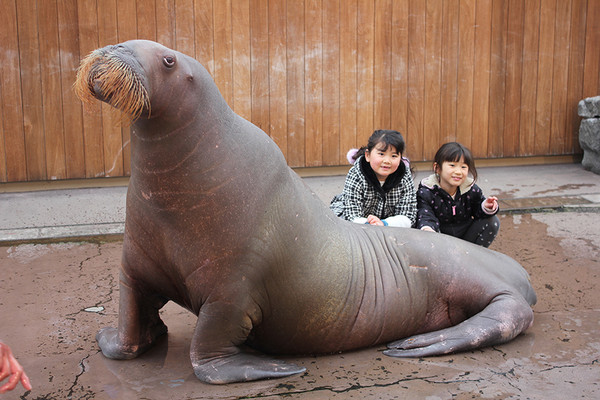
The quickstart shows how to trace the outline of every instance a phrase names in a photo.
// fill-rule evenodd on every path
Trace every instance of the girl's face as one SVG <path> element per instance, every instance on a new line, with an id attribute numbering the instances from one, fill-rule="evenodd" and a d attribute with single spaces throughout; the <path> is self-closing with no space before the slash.
<path id="1" fill-rule="evenodd" d="M 435 172 L 439 175 L 440 185 L 445 191 L 452 195 L 456 192 L 457 188 L 465 182 L 469 172 L 469 167 L 464 161 L 464 157 L 462 157 L 457 161 L 444 161 L 440 167 L 437 163 L 435 166 Z"/>
<path id="2" fill-rule="evenodd" d="M 369 162 L 379 181 L 385 181 L 386 178 L 397 170 L 401 161 L 401 154 L 399 154 L 394 146 L 388 146 L 387 150 L 384 151 L 385 144 L 380 143 L 371 150 L 365 152 L 365 157 L 368 163 Z"/>

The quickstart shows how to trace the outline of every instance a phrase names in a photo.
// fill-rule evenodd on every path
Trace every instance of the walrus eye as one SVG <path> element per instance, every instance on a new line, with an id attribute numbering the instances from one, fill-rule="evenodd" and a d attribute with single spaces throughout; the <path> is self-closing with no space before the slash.
<path id="1" fill-rule="evenodd" d="M 163 63 L 164 63 L 166 67 L 170 68 L 174 66 L 175 64 L 175 57 L 171 56 L 165 56 L 163 59 Z"/>

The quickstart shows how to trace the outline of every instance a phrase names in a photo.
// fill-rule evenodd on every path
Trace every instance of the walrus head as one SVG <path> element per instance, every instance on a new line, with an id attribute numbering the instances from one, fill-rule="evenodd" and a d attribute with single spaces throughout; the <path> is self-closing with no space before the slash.
<path id="1" fill-rule="evenodd" d="M 96 99 L 107 103 L 119 110 L 128 118 L 134 121 L 145 111 L 150 117 L 150 103 L 148 91 L 145 86 L 141 67 L 134 56 L 127 48 L 121 45 L 113 45 L 92 51 L 89 55 L 82 60 L 78 70 L 74 88 L 76 94 L 84 104 L 90 104 Z"/>

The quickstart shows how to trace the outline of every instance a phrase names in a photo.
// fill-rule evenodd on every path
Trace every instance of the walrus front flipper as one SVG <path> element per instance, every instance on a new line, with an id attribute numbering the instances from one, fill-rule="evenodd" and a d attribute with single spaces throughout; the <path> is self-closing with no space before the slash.
<path id="1" fill-rule="evenodd" d="M 235 306 L 235 302 L 228 304 L 215 302 L 201 307 L 190 350 L 190 357 L 195 374 L 201 381 L 212 384 L 223 384 L 237 382 L 245 382 L 263 379 L 278 378 L 304 372 L 306 369 L 296 365 L 257 354 L 252 354 L 244 352 L 238 347 L 245 342 L 252 327 L 252 319 L 244 312 L 243 308 Z"/>
<path id="2" fill-rule="evenodd" d="M 429 333 L 417 335 L 387 344 L 389 350 L 385 350 L 384 354 L 394 357 L 418 357 L 439 355 L 474 349 L 503 343 L 509 341 L 527 329 L 533 322 L 533 312 L 527 301 L 521 297 L 516 297 L 511 294 L 503 294 L 494 298 L 489 305 L 477 314 L 457 325 L 452 327 Z"/>
<path id="3" fill-rule="evenodd" d="M 119 324 L 118 329 L 110 327 L 102 328 L 95 337 L 105 357 L 113 359 L 133 359 L 149 349 L 159 337 L 167 333 L 167 327 L 160 318 L 159 310 L 167 301 L 157 296 L 148 298 L 126 283 L 125 276 L 122 271 L 119 288 L 120 295 L 119 304 Z"/>

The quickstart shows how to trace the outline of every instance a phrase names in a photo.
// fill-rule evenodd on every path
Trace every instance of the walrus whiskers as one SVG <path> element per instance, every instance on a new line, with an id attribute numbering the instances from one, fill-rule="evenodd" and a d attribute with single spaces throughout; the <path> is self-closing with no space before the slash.
<path id="1" fill-rule="evenodd" d="M 97 99 L 104 100 L 109 104 L 123 113 L 124 117 L 134 121 L 139 118 L 145 108 L 150 116 L 150 102 L 148 93 L 137 73 L 126 63 L 116 55 L 96 50 L 83 59 L 77 73 L 74 89 L 77 95 L 84 104 L 90 104 Z"/>

